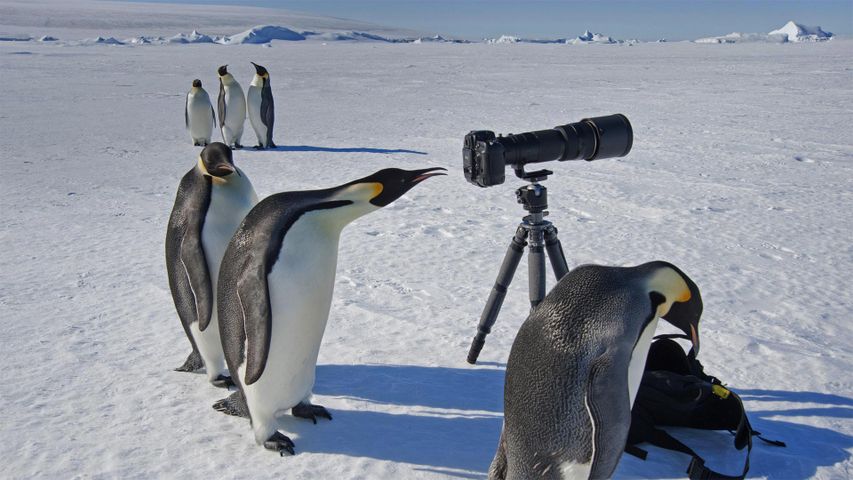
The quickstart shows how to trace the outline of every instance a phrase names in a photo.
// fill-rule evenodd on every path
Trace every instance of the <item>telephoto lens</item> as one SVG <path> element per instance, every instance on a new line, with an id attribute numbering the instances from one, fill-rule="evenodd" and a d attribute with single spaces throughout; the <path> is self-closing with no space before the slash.
<path id="1" fill-rule="evenodd" d="M 562 161 L 583 159 L 588 161 L 600 159 L 625 156 L 630 152 L 633 141 L 633 131 L 630 121 L 622 113 L 606 116 L 590 118 L 550 129 L 496 137 L 492 131 L 471 131 L 465 138 L 463 146 L 463 170 L 468 181 L 481 187 L 486 187 L 501 184 L 505 179 L 504 171 L 507 166 L 512 166 L 519 177 L 524 174 L 523 166 L 530 163 L 541 163 L 555 160 Z"/>

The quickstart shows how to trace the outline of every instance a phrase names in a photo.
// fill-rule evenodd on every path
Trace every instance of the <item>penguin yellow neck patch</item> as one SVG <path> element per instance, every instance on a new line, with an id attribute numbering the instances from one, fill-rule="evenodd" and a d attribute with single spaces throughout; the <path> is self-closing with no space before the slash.
<path id="1" fill-rule="evenodd" d="M 197 165 L 203 176 L 210 177 L 213 183 L 219 184 L 223 184 L 227 183 L 227 179 L 223 177 L 218 177 L 210 174 L 206 168 L 200 155 L 199 157 Z"/>
<path id="2" fill-rule="evenodd" d="M 666 315 L 674 302 L 685 302 L 691 299 L 691 294 L 688 286 L 684 279 L 673 269 L 666 267 L 657 270 L 649 277 L 647 285 L 648 290 L 657 292 L 661 294 L 665 297 L 665 302 L 658 306 L 656 314 L 659 317 Z"/>

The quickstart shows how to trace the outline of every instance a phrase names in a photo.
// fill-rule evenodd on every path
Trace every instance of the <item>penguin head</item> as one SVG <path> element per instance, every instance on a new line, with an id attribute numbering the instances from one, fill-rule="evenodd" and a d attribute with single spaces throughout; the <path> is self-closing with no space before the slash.
<path id="1" fill-rule="evenodd" d="M 442 175 L 443 168 L 437 167 L 418 170 L 405 170 L 393 168 L 381 170 L 371 175 L 328 190 L 331 197 L 330 200 L 343 202 L 346 207 L 340 209 L 336 225 L 340 228 L 357 218 L 388 205 L 419 183 L 433 176 Z"/>
<path id="2" fill-rule="evenodd" d="M 703 309 L 703 305 L 699 289 L 691 279 L 679 269 L 670 263 L 659 261 L 642 266 L 652 268 L 648 280 L 648 286 L 653 309 L 656 316 L 664 319 L 685 333 L 692 343 L 694 354 L 698 355 L 700 346 L 698 325 Z"/>
<path id="3" fill-rule="evenodd" d="M 195 88 L 201 88 L 202 86 L 201 80 L 197 79 L 194 79 L 192 83 L 192 87 Z"/>
<path id="4" fill-rule="evenodd" d="M 227 70 L 227 65 L 223 65 L 218 68 L 218 74 L 221 78 L 222 77 L 229 74 Z"/>
<path id="5" fill-rule="evenodd" d="M 259 76 L 263 78 L 269 78 L 269 74 L 265 67 L 262 66 L 254 63 L 255 62 L 249 62 L 255 67 L 256 73 Z"/>
<path id="6" fill-rule="evenodd" d="M 228 146 L 220 142 L 213 142 L 206 146 L 201 152 L 198 165 L 203 175 L 209 177 L 213 180 L 222 182 L 227 181 L 226 178 L 237 171 L 233 161 L 232 151 Z"/>
<path id="7" fill-rule="evenodd" d="M 445 174 L 446 169 L 439 167 L 416 170 L 405 170 L 394 168 L 385 169 L 352 183 L 361 184 L 378 184 L 380 188 L 376 190 L 376 194 L 369 199 L 369 203 L 380 208 L 388 205 L 400 197 L 419 183 L 431 177 Z"/>

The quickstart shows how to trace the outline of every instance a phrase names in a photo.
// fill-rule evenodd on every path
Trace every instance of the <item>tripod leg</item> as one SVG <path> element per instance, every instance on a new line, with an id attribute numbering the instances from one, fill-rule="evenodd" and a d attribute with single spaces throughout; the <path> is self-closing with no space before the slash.
<path id="1" fill-rule="evenodd" d="M 530 234 L 528 263 L 529 275 L 529 293 L 531 308 L 539 304 L 544 297 L 546 292 L 544 239 L 542 230 L 533 230 Z"/>
<path id="2" fill-rule="evenodd" d="M 558 281 L 568 272 L 568 268 L 566 259 L 560 242 L 557 236 L 557 228 L 552 226 L 545 230 L 545 248 L 556 277 Z"/>
<path id="3" fill-rule="evenodd" d="M 523 253 L 528 233 L 526 229 L 519 227 L 512 240 L 506 253 L 495 283 L 482 313 L 478 326 L 478 331 L 469 350 L 467 361 L 471 364 L 475 364 L 486 338 L 495 322 L 505 297 L 508 288 L 514 275 Z"/>

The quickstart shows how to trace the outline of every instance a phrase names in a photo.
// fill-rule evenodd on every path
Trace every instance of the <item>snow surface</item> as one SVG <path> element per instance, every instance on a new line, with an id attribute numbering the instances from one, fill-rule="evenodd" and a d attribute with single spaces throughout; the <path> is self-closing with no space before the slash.
<path id="1" fill-rule="evenodd" d="M 495 449 L 501 424 L 503 371 L 509 348 L 528 308 L 524 260 L 476 367 L 464 363 L 470 340 L 509 241 L 523 214 L 513 192 L 522 183 L 508 172 L 506 184 L 482 190 L 465 182 L 461 169 L 461 138 L 472 128 L 506 133 L 540 129 L 618 111 L 631 119 L 636 134 L 632 153 L 623 159 L 549 164 L 550 210 L 570 263 L 633 265 L 660 258 L 677 264 L 695 280 L 703 294 L 702 359 L 707 369 L 742 394 L 754 428 L 789 445 L 785 450 L 755 442 L 750 478 L 847 479 L 853 470 L 853 359 L 850 276 L 853 271 L 853 145 L 849 128 L 853 118 L 853 41 L 837 41 L 784 48 L 756 42 L 714 50 L 690 43 L 642 44 L 623 49 L 568 49 L 559 45 L 514 45 L 510 49 L 478 44 L 276 43 L 271 46 L 195 44 L 139 48 L 0 42 L 2 161 L 0 232 L 0 355 L 7 363 L 0 434 L 0 460 L 5 478 L 483 478 Z M 319 359 L 315 400 L 332 411 L 332 422 L 286 421 L 283 427 L 296 442 L 297 456 L 283 459 L 255 445 L 247 421 L 213 412 L 210 405 L 226 393 L 207 384 L 203 376 L 172 372 L 190 351 L 170 298 L 163 257 L 165 228 L 180 176 L 194 165 L 198 152 L 184 129 L 183 100 L 193 78 L 215 86 L 217 65 L 227 64 L 245 86 L 253 74 L 250 59 L 269 68 L 277 104 L 276 151 L 238 150 L 234 160 L 250 176 L 259 195 L 337 185 L 387 167 L 446 166 L 450 175 L 425 182 L 388 207 L 356 221 L 343 232 L 333 306 Z M 647 462 L 623 455 L 616 478 L 683 479 L 688 457 L 652 448 Z M 720 471 L 739 473 L 742 459 L 726 433 L 674 431 Z M 162 36 L 196 28 L 163 15 L 167 29 L 105 29 L 74 38 Z M 98 22 L 97 11 L 83 9 L 79 22 Z M 199 17 L 199 31 L 229 33 L 201 27 L 219 18 Z M 34 35 L 55 34 L 47 27 L 30 29 Z M 105 4 L 111 21 L 125 19 Z"/>

